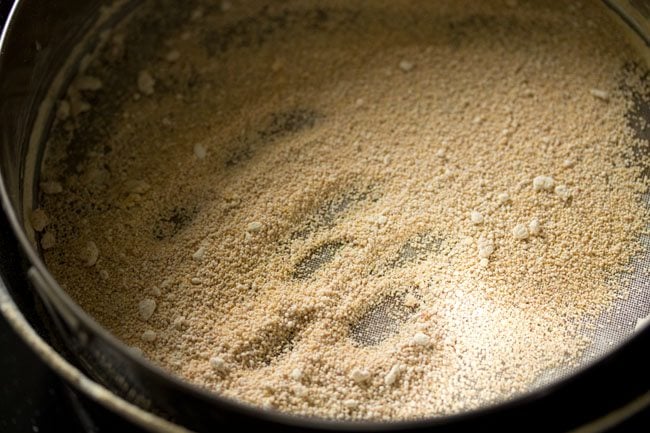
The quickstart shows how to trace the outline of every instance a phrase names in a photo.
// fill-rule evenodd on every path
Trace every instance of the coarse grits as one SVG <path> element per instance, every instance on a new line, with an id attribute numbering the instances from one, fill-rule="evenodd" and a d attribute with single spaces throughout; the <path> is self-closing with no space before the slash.
<path id="1" fill-rule="evenodd" d="M 635 99 L 649 94 L 642 64 L 597 2 L 503 1 L 369 2 L 292 0 L 283 2 L 148 2 L 108 36 L 95 58 L 84 67 L 60 103 L 42 171 L 41 208 L 31 214 L 50 270 L 77 302 L 109 330 L 157 364 L 198 385 L 262 407 L 327 418 L 391 420 L 454 413 L 498 401 L 529 389 L 544 372 L 577 364 L 597 316 L 626 293 L 622 275 L 639 246 L 636 240 L 646 225 L 644 164 L 646 143 L 635 137 L 628 123 Z"/>

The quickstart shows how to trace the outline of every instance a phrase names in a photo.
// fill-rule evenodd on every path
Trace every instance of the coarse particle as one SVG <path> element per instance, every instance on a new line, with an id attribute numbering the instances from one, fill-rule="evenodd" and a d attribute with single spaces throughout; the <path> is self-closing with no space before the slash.
<path id="1" fill-rule="evenodd" d="M 228 370 L 227 364 L 225 360 L 221 357 L 215 355 L 210 358 L 209 361 L 210 366 L 216 371 L 219 372 L 224 372 Z"/>
<path id="2" fill-rule="evenodd" d="M 529 232 L 528 227 L 524 224 L 517 224 L 512 230 L 512 234 L 515 239 L 520 240 L 524 240 L 528 238 L 529 236 Z"/>
<path id="3" fill-rule="evenodd" d="M 192 255 L 192 259 L 196 261 L 203 261 L 206 251 L 204 247 L 199 247 Z"/>
<path id="4" fill-rule="evenodd" d="M 363 368 L 354 368 L 351 372 L 350 376 L 355 383 L 360 384 L 364 383 L 370 379 L 370 373 L 367 369 Z"/>
<path id="5" fill-rule="evenodd" d="M 108 270 L 102 269 L 99 271 L 99 275 L 101 279 L 105 281 L 108 280 L 109 276 Z"/>
<path id="6" fill-rule="evenodd" d="M 155 80 L 149 72 L 145 70 L 143 70 L 138 73 L 137 84 L 138 90 L 143 94 L 149 96 L 154 94 Z"/>
<path id="7" fill-rule="evenodd" d="M 200 20 L 204 15 L 204 10 L 202 7 L 198 7 L 192 11 L 190 17 L 191 20 L 194 21 Z"/>
<path id="8" fill-rule="evenodd" d="M 223 2 L 222 0 L 220 7 L 222 12 L 226 12 L 230 10 L 232 8 L 232 4 L 230 1 L 226 0 L 224 0 Z"/>
<path id="9" fill-rule="evenodd" d="M 51 249 L 55 246 L 56 242 L 56 238 L 53 232 L 49 231 L 46 231 L 41 238 L 41 246 L 43 250 L 47 250 Z"/>
<path id="10" fill-rule="evenodd" d="M 418 346 L 427 346 L 430 342 L 430 337 L 423 333 L 419 332 L 414 335 L 413 339 L 413 343 Z"/>
<path id="11" fill-rule="evenodd" d="M 397 380 L 402 370 L 401 366 L 398 364 L 394 364 L 384 378 L 384 383 L 388 386 L 390 386 L 394 384 Z"/>
<path id="12" fill-rule="evenodd" d="M 293 369 L 292 370 L 289 375 L 292 379 L 297 381 L 301 379 L 303 376 L 303 372 L 301 368 L 297 367 Z"/>
<path id="13" fill-rule="evenodd" d="M 103 85 L 101 80 L 93 76 L 83 75 L 77 77 L 72 85 L 77 89 L 83 91 L 96 91 L 101 89 Z"/>
<path id="14" fill-rule="evenodd" d="M 481 236 L 477 242 L 478 250 L 478 254 L 479 258 L 483 259 L 487 259 L 491 256 L 495 249 L 494 245 L 494 241 L 492 239 Z"/>
<path id="15" fill-rule="evenodd" d="M 263 226 L 263 224 L 261 222 L 257 221 L 252 221 L 254 222 L 250 222 L 247 226 L 247 232 L 254 233 L 260 232 L 262 230 Z"/>
<path id="16" fill-rule="evenodd" d="M 502 192 L 497 195 L 497 199 L 499 203 L 504 204 L 510 201 L 510 195 L 506 192 Z"/>
<path id="17" fill-rule="evenodd" d="M 305 397 L 309 394 L 309 389 L 305 386 L 301 384 L 295 384 L 293 388 L 295 394 L 299 397 Z"/>
<path id="18" fill-rule="evenodd" d="M 177 50 L 170 50 L 165 56 L 165 60 L 171 63 L 176 62 L 180 57 L 180 52 Z"/>
<path id="19" fill-rule="evenodd" d="M 470 214 L 470 220 L 474 225 L 478 225 L 483 223 L 484 222 L 484 218 L 482 214 L 480 212 L 476 211 L 472 211 Z"/>
<path id="20" fill-rule="evenodd" d="M 381 226 L 387 223 L 388 219 L 385 215 L 376 215 L 373 220 L 377 225 Z"/>
<path id="21" fill-rule="evenodd" d="M 539 219 L 537 218 L 532 218 L 529 222 L 528 226 L 528 230 L 530 234 L 530 235 L 535 236 L 539 235 L 541 231 L 541 224 Z"/>
<path id="22" fill-rule="evenodd" d="M 567 158 L 562 162 L 562 166 L 565 168 L 572 168 L 575 164 L 575 160 Z"/>
<path id="23" fill-rule="evenodd" d="M 609 92 L 599 89 L 595 88 L 591 88 L 593 89 L 590 89 L 590 94 L 596 98 L 603 101 L 607 102 L 610 99 Z"/>
<path id="24" fill-rule="evenodd" d="M 47 215 L 43 209 L 38 208 L 31 211 L 30 221 L 33 229 L 37 232 L 41 232 L 46 228 L 49 223 L 49 219 Z"/>
<path id="25" fill-rule="evenodd" d="M 145 321 L 149 320 L 152 316 L 156 308 L 156 300 L 147 298 L 139 302 L 138 306 L 138 310 L 139 316 L 141 320 Z"/>
<path id="26" fill-rule="evenodd" d="M 196 158 L 200 160 L 206 158 L 207 154 L 207 150 L 205 146 L 204 145 L 200 143 L 196 143 L 193 148 L 194 154 Z"/>
<path id="27" fill-rule="evenodd" d="M 570 188 L 569 188 L 565 185 L 557 185 L 554 190 L 555 194 L 563 200 L 565 201 L 569 200 L 572 196 L 572 192 Z"/>
<path id="28" fill-rule="evenodd" d="M 94 241 L 87 241 L 85 245 L 81 250 L 80 257 L 86 267 L 91 267 L 96 264 L 99 257 L 99 249 Z"/>
<path id="29" fill-rule="evenodd" d="M 418 299 L 412 294 L 408 293 L 404 298 L 403 304 L 407 307 L 412 308 L 416 307 L 419 303 Z"/>
<path id="30" fill-rule="evenodd" d="M 125 182 L 125 189 L 129 192 L 136 194 L 143 194 L 150 190 L 151 187 L 146 181 L 134 179 L 132 179 Z"/>
<path id="31" fill-rule="evenodd" d="M 202 280 L 201 279 L 197 277 L 192 277 L 190 281 L 193 285 L 198 285 L 202 284 Z"/>
<path id="32" fill-rule="evenodd" d="M 142 340 L 146 341 L 147 342 L 154 342 L 157 336 L 156 332 L 152 330 L 145 330 L 142 334 L 141 336 Z"/>
<path id="33" fill-rule="evenodd" d="M 402 60 L 399 64 L 399 67 L 402 71 L 407 72 L 411 71 L 414 67 L 414 63 L 411 62 L 406 60 Z"/>
<path id="34" fill-rule="evenodd" d="M 56 113 L 57 120 L 64 121 L 69 117 L 71 112 L 71 108 L 70 103 L 66 100 L 61 100 L 58 105 Z"/>
<path id="35" fill-rule="evenodd" d="M 63 187 L 61 183 L 56 181 L 45 181 L 40 183 L 40 187 L 41 191 L 45 194 L 58 194 L 62 192 L 63 192 Z"/>
<path id="36" fill-rule="evenodd" d="M 357 400 L 351 399 L 347 399 L 343 401 L 343 405 L 347 408 L 349 409 L 353 409 L 357 408 L 359 404 Z"/>
<path id="37" fill-rule="evenodd" d="M 533 179 L 533 191 L 547 191 L 553 189 L 555 183 L 553 178 L 549 176 L 545 176 L 541 175 L 543 176 L 538 176 Z"/>
<path id="38" fill-rule="evenodd" d="M 173 319 L 172 326 L 175 329 L 180 330 L 184 328 L 186 324 L 186 320 L 185 316 L 180 315 L 182 316 L 177 316 Z"/>

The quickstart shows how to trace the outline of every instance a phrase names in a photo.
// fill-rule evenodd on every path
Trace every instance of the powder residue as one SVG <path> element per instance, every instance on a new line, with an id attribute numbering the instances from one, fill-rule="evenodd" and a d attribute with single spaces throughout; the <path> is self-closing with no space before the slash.
<path id="1" fill-rule="evenodd" d="M 636 240 L 646 223 L 642 169 L 647 160 L 625 117 L 634 108 L 631 94 L 648 95 L 636 57 L 598 6 L 546 1 L 524 2 L 445 1 L 412 3 L 295 0 L 282 2 L 233 2 L 226 8 L 192 2 L 190 6 L 169 1 L 141 7 L 128 24 L 116 28 L 82 82 L 60 102 L 42 175 L 41 210 L 33 216 L 48 267 L 81 306 L 118 337 L 164 368 L 207 389 L 263 407 L 328 418 L 390 420 L 455 413 L 523 393 L 546 371 L 576 365 L 589 341 L 588 327 L 625 289 L 618 277 L 639 247 Z"/>

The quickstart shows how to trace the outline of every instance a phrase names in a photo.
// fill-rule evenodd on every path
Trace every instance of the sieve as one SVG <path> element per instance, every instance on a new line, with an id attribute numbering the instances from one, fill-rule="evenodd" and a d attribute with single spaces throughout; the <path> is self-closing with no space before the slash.
<path id="1" fill-rule="evenodd" d="M 22 259 L 2 271 L 6 287 L 0 298 L 3 312 L 29 343 L 64 377 L 86 394 L 152 430 L 179 431 L 183 428 L 204 432 L 227 423 L 236 423 L 243 428 L 265 428 L 281 430 L 315 430 L 438 429 L 446 431 L 468 428 L 484 431 L 506 423 L 530 430 L 570 429 L 587 423 L 587 431 L 597 431 L 650 404 L 649 379 L 643 355 L 650 338 L 649 331 L 633 332 L 636 320 L 650 315 L 650 292 L 644 270 L 650 268 L 650 256 L 635 257 L 629 296 L 621 300 L 598 319 L 598 325 L 589 337 L 591 343 L 576 366 L 566 366 L 546 373 L 528 393 L 501 404 L 462 414 L 419 421 L 388 423 L 346 423 L 306 419 L 258 409 L 214 395 L 175 378 L 151 363 L 137 356 L 100 326 L 71 300 L 50 274 L 32 244 L 31 233 L 24 228 L 25 213 L 37 197 L 38 173 L 55 102 L 71 78 L 76 66 L 101 37 L 102 32 L 127 15 L 139 2 L 121 1 L 111 5 L 73 0 L 55 4 L 36 0 L 16 2 L 2 38 L 0 61 L 0 87 L 2 203 L 19 245 L 6 245 L 8 252 L 13 248 Z M 368 310 L 351 328 L 353 338 L 361 345 L 374 345 L 396 332 L 410 314 L 401 296 L 386 298 Z M 650 36 L 650 3 L 639 1 L 603 1 L 646 55 Z M 298 265 L 296 278 L 306 278 L 333 257 L 338 245 L 332 244 L 316 251 Z M 650 112 L 648 102 L 638 98 L 630 115 L 640 137 L 650 141 L 650 129 L 644 123 Z M 436 248 L 439 239 L 425 239 L 417 244 L 404 244 L 394 265 Z M 561 412 L 567 404 L 573 408 L 568 420 L 554 419 L 548 413 Z M 355 203 L 351 198 L 331 207 L 334 215 Z M 573 403 L 578 399 L 587 403 L 581 410 Z M 602 399 L 602 390 L 608 390 L 609 399 Z M 643 238 L 641 243 L 649 247 L 650 238 Z"/>

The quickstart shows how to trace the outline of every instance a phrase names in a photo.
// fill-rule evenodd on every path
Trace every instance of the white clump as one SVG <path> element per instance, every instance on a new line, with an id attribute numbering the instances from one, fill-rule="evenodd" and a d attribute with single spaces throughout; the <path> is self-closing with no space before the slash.
<path id="1" fill-rule="evenodd" d="M 136 346 L 132 346 L 128 349 L 135 355 L 140 356 L 144 356 L 144 353 L 142 349 Z"/>
<path id="2" fill-rule="evenodd" d="M 384 383 L 388 386 L 390 386 L 394 384 L 397 380 L 402 370 L 401 366 L 397 364 L 394 364 L 384 378 Z"/>
<path id="3" fill-rule="evenodd" d="M 128 192 L 136 194 L 143 194 L 150 190 L 151 186 L 146 182 L 142 180 L 136 180 L 132 179 L 125 182 L 125 188 Z"/>
<path id="4" fill-rule="evenodd" d="M 538 176 L 533 179 L 533 189 L 536 191 L 549 190 L 553 189 L 555 183 L 553 178 L 548 176 Z"/>
<path id="5" fill-rule="evenodd" d="M 170 50 L 165 56 L 165 60 L 171 63 L 176 62 L 180 57 L 180 52 L 177 50 Z"/>
<path id="6" fill-rule="evenodd" d="M 80 257 L 84 263 L 85 267 L 91 267 L 95 265 L 99 257 L 99 250 L 95 242 L 91 241 L 88 241 L 85 246 L 81 251 Z"/>
<path id="7" fill-rule="evenodd" d="M 480 259 L 487 259 L 491 256 L 494 251 L 494 244 L 493 240 L 482 236 L 479 239 L 477 243 L 478 249 L 478 255 Z"/>
<path id="8" fill-rule="evenodd" d="M 178 316 L 173 319 L 172 326 L 175 329 L 179 330 L 185 327 L 186 323 L 186 319 L 185 316 Z"/>
<path id="9" fill-rule="evenodd" d="M 155 80 L 149 72 L 145 70 L 139 72 L 137 80 L 137 85 L 138 89 L 142 94 L 147 95 L 152 95 L 154 92 Z"/>
<path id="10" fill-rule="evenodd" d="M 53 233 L 48 231 L 41 237 L 41 241 L 40 241 L 42 249 L 44 250 L 48 250 L 54 247 L 56 243 L 56 239 L 54 234 Z"/>
<path id="11" fill-rule="evenodd" d="M 638 318 L 636 321 L 635 327 L 634 329 L 635 331 L 639 331 L 644 328 L 650 324 L 650 315 L 646 316 L 648 317 L 642 318 Z"/>
<path id="12" fill-rule="evenodd" d="M 301 368 L 297 367 L 291 371 L 289 375 L 292 379 L 297 381 L 301 379 L 303 376 L 303 372 Z"/>
<path id="13" fill-rule="evenodd" d="M 436 156 L 441 159 L 444 159 L 446 155 L 446 150 L 445 148 L 441 148 L 436 151 Z"/>
<path id="14" fill-rule="evenodd" d="M 58 194 L 62 192 L 63 192 L 63 187 L 61 183 L 56 181 L 45 181 L 40 183 L 40 190 L 45 194 Z"/>
<path id="15" fill-rule="evenodd" d="M 517 224 L 512 230 L 512 234 L 515 239 L 520 240 L 524 240 L 528 238 L 529 236 L 529 231 L 527 226 L 523 224 Z"/>
<path id="16" fill-rule="evenodd" d="M 412 294 L 408 293 L 404 298 L 403 304 L 407 307 L 411 308 L 416 307 L 419 303 L 418 299 Z"/>
<path id="17" fill-rule="evenodd" d="M 350 376 L 355 383 L 360 384 L 364 383 L 370 379 L 370 373 L 367 369 L 363 368 L 354 368 L 351 372 Z"/>
<path id="18" fill-rule="evenodd" d="M 73 84 L 75 88 L 81 91 L 96 91 L 101 89 L 103 85 L 100 79 L 96 77 L 92 76 L 82 75 L 83 76 L 78 76 L 75 80 Z"/>
<path id="19" fill-rule="evenodd" d="M 470 214 L 470 220 L 473 224 L 478 225 L 483 223 L 484 222 L 484 218 L 482 214 L 480 212 L 476 211 L 472 211 Z"/>
<path id="20" fill-rule="evenodd" d="M 247 232 L 251 232 L 254 233 L 262 231 L 263 225 L 261 222 L 257 221 L 253 221 L 247 225 Z"/>
<path id="21" fill-rule="evenodd" d="M 572 191 L 567 186 L 563 185 L 557 185 L 554 190 L 555 194 L 561 198 L 562 200 L 566 201 L 570 199 L 572 195 Z"/>
<path id="22" fill-rule="evenodd" d="M 32 211 L 30 218 L 30 220 L 32 227 L 36 232 L 42 232 L 49 223 L 49 219 L 46 213 L 41 209 L 39 208 Z"/>
<path id="23" fill-rule="evenodd" d="M 378 215 L 374 217 L 373 220 L 377 225 L 383 225 L 387 223 L 388 219 L 385 215 Z"/>
<path id="24" fill-rule="evenodd" d="M 207 155 L 207 150 L 205 146 L 203 144 L 197 143 L 196 145 L 195 143 L 193 150 L 195 155 L 197 159 L 204 159 Z"/>
<path id="25" fill-rule="evenodd" d="M 56 118 L 61 121 L 65 121 L 70 115 L 71 111 L 71 107 L 69 102 L 65 100 L 61 100 L 58 105 L 56 113 Z"/>
<path id="26" fill-rule="evenodd" d="M 609 101 L 610 96 L 608 92 L 600 89 L 599 89 L 594 88 L 590 89 L 590 94 L 596 98 L 601 100 L 604 101 Z"/>
<path id="27" fill-rule="evenodd" d="M 351 399 L 347 399 L 343 401 L 343 405 L 347 408 L 349 409 L 353 409 L 357 408 L 359 404 L 357 400 Z"/>
<path id="28" fill-rule="evenodd" d="M 141 336 L 142 340 L 146 341 L 147 342 L 154 342 L 157 336 L 155 331 L 151 330 L 147 330 L 143 332 Z"/>
<path id="29" fill-rule="evenodd" d="M 497 195 L 497 200 L 502 204 L 506 203 L 510 201 L 510 195 L 506 192 L 502 192 Z"/>
<path id="30" fill-rule="evenodd" d="M 199 249 L 195 251 L 192 255 L 192 259 L 199 262 L 203 260 L 205 256 L 205 249 L 204 247 L 200 247 Z"/>
<path id="31" fill-rule="evenodd" d="M 139 302 L 138 307 L 139 316 L 141 320 L 145 321 L 149 320 L 152 316 L 156 308 L 156 300 L 147 298 Z"/>
<path id="32" fill-rule="evenodd" d="M 210 366 L 216 371 L 221 372 L 227 371 L 228 367 L 226 362 L 222 357 L 218 356 L 214 356 L 209 359 Z"/>
<path id="33" fill-rule="evenodd" d="M 194 21 L 201 19 L 204 15 L 204 10 L 202 7 L 198 7 L 192 11 L 190 17 L 191 20 Z"/>
<path id="34" fill-rule="evenodd" d="M 299 397 L 306 397 L 309 393 L 309 389 L 305 386 L 301 384 L 298 384 L 294 386 L 293 390 L 295 394 Z"/>
<path id="35" fill-rule="evenodd" d="M 414 64 L 411 62 L 406 60 L 402 60 L 399 64 L 399 67 L 402 71 L 407 72 L 411 71 L 414 67 Z"/>
<path id="36" fill-rule="evenodd" d="M 528 225 L 528 231 L 532 236 L 536 236 L 540 234 L 541 230 L 541 224 L 539 219 L 538 218 L 534 218 L 532 219 L 531 219 Z"/>
<path id="37" fill-rule="evenodd" d="M 575 165 L 575 161 L 571 159 L 567 158 L 562 162 L 562 166 L 565 168 L 571 168 Z"/>
<path id="38" fill-rule="evenodd" d="M 413 343 L 418 346 L 427 346 L 430 342 L 430 337 L 423 333 L 419 332 L 414 335 L 413 339 Z"/>

